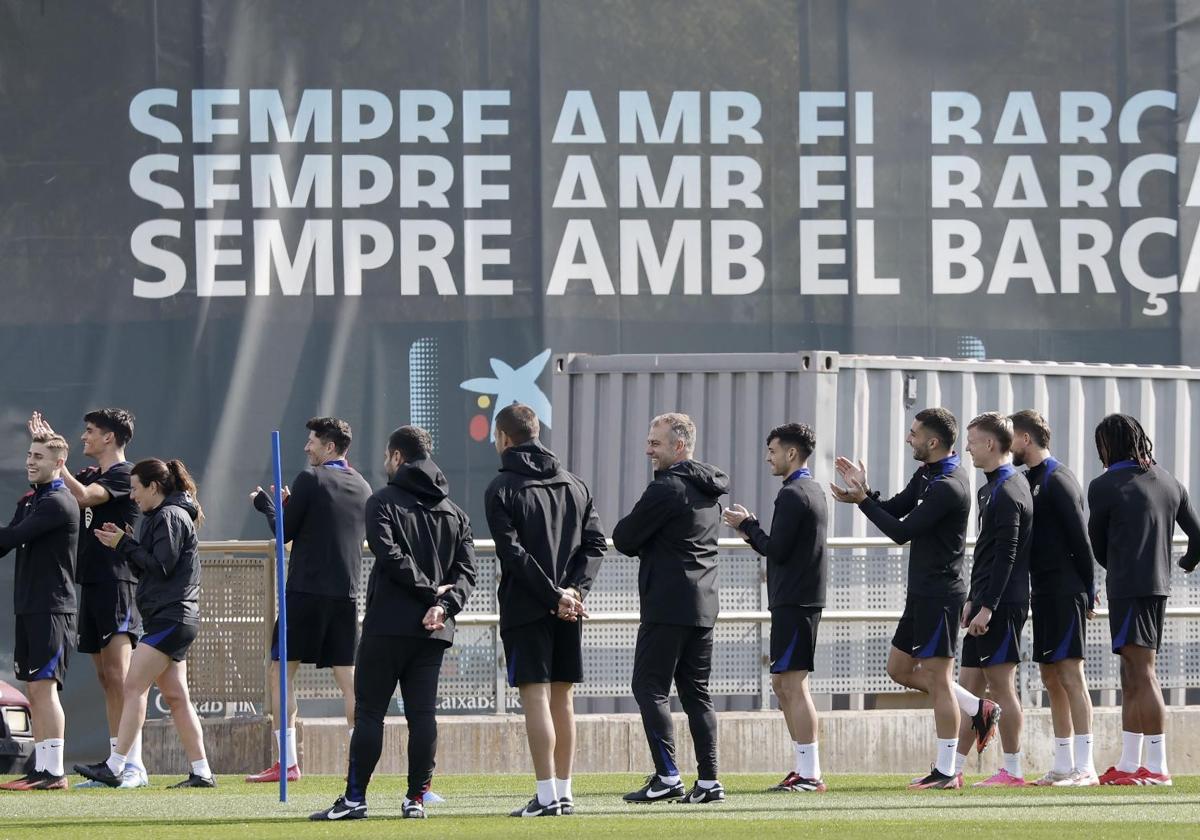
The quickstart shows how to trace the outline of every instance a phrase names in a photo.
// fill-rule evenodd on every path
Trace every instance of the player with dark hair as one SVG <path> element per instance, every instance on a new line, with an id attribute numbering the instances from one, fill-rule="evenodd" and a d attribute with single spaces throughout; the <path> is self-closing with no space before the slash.
<path id="1" fill-rule="evenodd" d="M 77 651 L 91 655 L 104 697 L 109 727 L 110 747 L 114 747 L 122 713 L 123 689 L 132 650 L 143 629 L 136 603 L 137 572 L 123 558 L 96 538 L 94 532 L 111 522 L 119 528 L 136 527 L 140 514 L 130 495 L 132 463 L 126 460 L 125 448 L 133 437 L 135 417 L 121 408 L 103 408 L 85 413 L 81 440 L 83 454 L 97 462 L 73 475 L 65 466 L 61 476 L 65 486 L 78 503 L 81 513 L 75 580 L 80 584 Z M 147 774 L 142 762 L 140 738 L 130 749 L 122 787 L 140 787 L 148 784 Z M 34 412 L 28 424 L 31 434 L 55 433 L 39 412 Z"/>
<path id="2" fill-rule="evenodd" d="M 717 549 L 721 510 L 718 499 L 728 491 L 728 476 L 718 468 L 693 459 L 697 427 L 686 414 L 670 413 L 653 418 L 645 449 L 655 476 L 631 511 L 615 525 L 612 537 L 616 549 L 626 555 L 639 557 L 640 625 L 635 649 L 632 691 L 640 710 L 655 769 L 642 788 L 624 795 L 626 801 L 643 803 L 679 799 L 692 805 L 725 801 L 725 792 L 718 779 L 717 722 L 709 691 L 715 622 L 719 611 Z M 698 763 L 698 779 L 686 794 L 675 759 L 674 728 L 670 713 L 669 696 L 672 680 L 688 719 Z"/>
<path id="3" fill-rule="evenodd" d="M 292 544 L 286 587 L 288 622 L 288 695 L 285 716 L 278 692 L 278 621 L 273 629 L 271 673 L 272 713 L 275 726 L 287 725 L 288 754 L 286 762 L 289 781 L 301 778 L 295 736 L 295 673 L 301 663 L 313 664 L 318 668 L 330 668 L 344 699 L 345 716 L 352 736 L 354 724 L 354 666 L 358 632 L 356 598 L 361 578 L 365 504 L 372 491 L 367 481 L 349 465 L 346 457 L 353 438 L 349 423 L 335 417 L 317 417 L 305 423 L 309 432 L 304 449 L 309 464 L 282 493 L 285 502 L 284 539 Z M 268 492 L 259 487 L 250 496 L 255 508 L 264 514 L 272 537 L 275 531 L 274 487 Z M 245 778 L 247 782 L 278 782 L 281 762 L 257 774 Z M 275 730 L 274 744 L 279 744 L 279 731 Z"/>
<path id="4" fill-rule="evenodd" d="M 25 682 L 35 746 L 35 771 L 0 786 L 4 790 L 55 790 L 68 788 L 63 764 L 65 717 L 58 697 L 64 682 L 71 648 L 74 644 L 77 603 L 74 578 L 80 510 L 61 478 L 68 452 L 67 441 L 57 434 L 41 432 L 34 434 L 26 456 L 26 476 L 33 489 L 22 497 L 8 526 L 0 527 L 0 558 L 16 548 L 13 591 L 15 620 L 14 669 L 17 679 Z"/>
<path id="5" fill-rule="evenodd" d="M 958 646 L 958 627 L 967 593 L 965 574 L 965 539 L 971 504 L 968 475 L 954 449 L 959 427 L 953 413 L 943 408 L 927 408 L 917 413 L 906 436 L 914 460 L 922 463 L 902 492 L 885 501 L 868 486 L 865 465 L 840 456 L 834 465 L 847 487 L 830 484 L 834 496 L 839 502 L 854 503 L 888 537 L 898 544 L 910 543 L 906 604 L 893 638 L 887 666 L 888 675 L 900 685 L 929 694 L 933 703 L 937 742 L 937 759 L 927 776 L 914 780 L 911 786 L 920 789 L 957 789 L 962 787 L 962 775 L 954 771 L 961 711 L 971 716 L 981 750 L 993 736 L 1000 709 L 995 703 L 977 697 L 953 682 L 953 668 Z"/>
<path id="6" fill-rule="evenodd" d="M 989 697 L 1006 712 L 998 723 L 1003 751 L 1003 769 L 975 786 L 990 787 L 1025 787 L 1020 744 L 1023 716 L 1015 679 L 1020 658 L 1019 643 L 1029 609 L 1029 559 L 1033 518 L 1033 500 L 1028 482 L 1019 479 L 1009 457 L 1013 435 L 1011 420 L 999 412 L 987 412 L 976 417 L 968 424 L 967 449 L 976 467 L 984 471 L 987 481 L 977 492 L 978 534 L 973 560 L 968 601 L 962 608 L 961 625 L 967 632 L 963 645 L 959 684 L 980 697 L 986 688 Z M 956 771 L 960 771 L 971 749 L 971 722 L 964 720 L 960 728 Z"/>
<path id="7" fill-rule="evenodd" d="M 1089 536 L 1097 562 L 1107 570 L 1106 584 L 1113 652 L 1121 657 L 1123 743 L 1120 761 L 1099 777 L 1102 785 L 1171 785 L 1166 755 L 1165 706 L 1156 673 L 1156 654 L 1162 642 L 1166 601 L 1170 593 L 1172 542 L 1176 523 L 1188 536 L 1188 548 L 1178 565 L 1190 573 L 1200 561 L 1200 521 L 1181 482 L 1154 462 L 1152 442 L 1137 419 L 1125 414 L 1110 414 L 1094 430 L 1097 453 L 1106 470 L 1089 484 Z M 1143 740 L 1146 748 L 1145 764 L 1141 759 Z"/>
<path id="8" fill-rule="evenodd" d="M 204 521 L 195 483 L 182 461 L 149 459 L 138 462 L 132 469 L 131 496 L 143 514 L 136 537 L 129 528 L 122 530 L 110 521 L 94 531 L 96 539 L 117 552 L 139 572 L 138 603 L 146 630 L 132 657 L 126 681 L 118 737 L 107 760 L 89 765 L 75 765 L 75 770 L 89 780 L 111 787 L 120 786 L 131 746 L 140 738 L 146 714 L 148 689 L 156 683 L 167 705 L 191 766 L 189 776 L 172 788 L 212 788 L 217 784 L 207 761 L 200 722 L 191 701 L 187 683 L 186 656 L 199 631 L 199 596 L 201 577 L 196 529 Z"/>
<path id="9" fill-rule="evenodd" d="M 807 467 L 816 445 L 815 433 L 808 425 L 790 423 L 773 428 L 767 436 L 767 460 L 774 476 L 783 477 L 783 486 L 776 497 L 769 535 L 758 520 L 741 505 L 734 505 L 722 514 L 725 524 L 738 530 L 756 551 L 767 558 L 768 605 L 771 615 L 770 652 L 772 682 L 792 740 L 795 757 L 794 769 L 776 786 L 776 790 L 824 792 L 827 788 L 821 776 L 817 742 L 818 720 L 807 679 L 814 669 L 817 633 L 826 597 L 827 565 L 826 548 L 827 498 Z"/>
<path id="10" fill-rule="evenodd" d="M 532 407 L 514 403 L 501 409 L 496 416 L 495 445 L 501 461 L 500 471 L 485 491 L 485 509 L 501 572 L 498 596 L 501 630 L 510 685 L 519 689 L 536 781 L 536 794 L 526 805 L 510 814 L 519 818 L 573 813 L 572 770 L 575 746 L 573 685 L 582 681 L 582 620 L 586 615 L 583 604 L 592 586 L 606 550 L 605 536 L 589 489 L 580 478 L 563 469 L 557 457 L 539 441 L 540 423 Z"/>
<path id="11" fill-rule="evenodd" d="M 448 481 L 431 457 L 432 438 L 423 428 L 409 424 L 394 431 L 387 442 L 384 467 L 390 481 L 366 502 L 367 540 L 375 560 L 367 585 L 367 604 L 355 673 L 355 724 L 351 740 L 345 791 L 329 809 L 312 814 L 310 819 L 320 821 L 366 818 L 366 793 L 382 751 L 385 715 L 398 683 L 401 691 L 408 730 L 408 780 L 401 811 L 403 818 L 425 818 L 424 799 L 434 772 L 437 735 L 435 710 L 442 656 L 454 640 L 455 616 L 463 609 L 475 585 L 476 571 L 471 527 L 467 515 L 449 499 Z"/>
<path id="12" fill-rule="evenodd" d="M 1083 510 L 1082 488 L 1074 474 L 1050 454 L 1051 428 L 1041 413 L 1027 408 L 1010 416 L 1013 430 L 1013 466 L 1028 466 L 1024 477 L 1031 489 L 1034 511 L 1030 559 L 1034 660 L 1040 664 L 1042 681 L 1049 695 L 1055 745 L 1053 767 L 1034 784 L 1054 786 L 1091 786 L 1099 784 L 1093 758 L 1092 706 L 1084 673 L 1087 622 L 1096 615 L 1094 561 Z"/>

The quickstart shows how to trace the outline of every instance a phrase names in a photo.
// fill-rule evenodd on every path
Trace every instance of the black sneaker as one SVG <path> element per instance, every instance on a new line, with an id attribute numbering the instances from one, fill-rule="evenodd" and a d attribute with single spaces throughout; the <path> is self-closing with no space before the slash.
<path id="1" fill-rule="evenodd" d="M 909 785 L 909 789 L 962 789 L 962 774 L 948 776 L 937 770 L 936 766 L 932 766 L 931 771 L 927 776 L 915 780 Z"/>
<path id="2" fill-rule="evenodd" d="M 69 789 L 70 785 L 65 776 L 54 775 L 47 771 L 43 771 L 42 776 L 35 781 L 30 782 L 29 790 L 64 790 Z"/>
<path id="3" fill-rule="evenodd" d="M 402 817 L 406 819 L 426 819 L 426 814 L 422 800 L 412 800 L 405 798 L 402 805 Z"/>
<path id="4" fill-rule="evenodd" d="M 529 817 L 559 816 L 561 812 L 558 800 L 547 805 L 541 805 L 536 795 L 522 808 L 510 812 L 509 816 L 522 818 Z"/>
<path id="5" fill-rule="evenodd" d="M 681 804 L 705 804 L 725 801 L 725 793 L 723 788 L 719 782 L 709 788 L 703 787 L 697 782 L 693 787 L 683 798 L 679 800 Z"/>
<path id="6" fill-rule="evenodd" d="M 567 816 L 574 814 L 573 801 L 572 797 L 561 797 L 558 803 L 560 811 L 560 815 Z"/>
<path id="7" fill-rule="evenodd" d="M 770 791 L 780 791 L 787 792 L 792 791 L 792 785 L 801 777 L 795 771 L 791 771 L 776 785 L 768 789 Z"/>
<path id="8" fill-rule="evenodd" d="M 112 772 L 105 760 L 94 764 L 78 764 L 74 765 L 75 772 L 90 780 L 101 783 L 110 787 L 118 787 L 120 783 L 120 777 Z"/>
<path id="9" fill-rule="evenodd" d="M 789 789 L 794 792 L 817 792 L 822 793 L 827 791 L 827 787 L 823 780 L 806 778 L 802 777 L 797 775 Z"/>
<path id="10" fill-rule="evenodd" d="M 216 783 L 214 776 L 205 777 L 199 776 L 190 772 L 187 778 L 175 784 L 168 786 L 168 789 L 195 788 L 216 788 Z"/>
<path id="11" fill-rule="evenodd" d="M 993 739 L 997 731 L 997 725 L 1002 713 L 1001 707 L 993 701 L 985 698 L 981 700 L 979 711 L 972 717 L 972 727 L 975 731 L 977 736 L 977 752 L 981 754 Z"/>
<path id="12" fill-rule="evenodd" d="M 681 782 L 671 785 L 664 782 L 656 773 L 648 777 L 643 787 L 636 791 L 625 794 L 622 799 L 627 802 L 642 803 L 679 799 L 685 795 L 684 787 Z"/>
<path id="13" fill-rule="evenodd" d="M 311 814 L 309 819 L 313 821 L 330 821 L 350 819 L 363 819 L 367 817 L 366 803 L 362 802 L 355 805 L 349 805 L 346 801 L 344 796 L 339 796 L 333 805 L 325 810 Z"/>

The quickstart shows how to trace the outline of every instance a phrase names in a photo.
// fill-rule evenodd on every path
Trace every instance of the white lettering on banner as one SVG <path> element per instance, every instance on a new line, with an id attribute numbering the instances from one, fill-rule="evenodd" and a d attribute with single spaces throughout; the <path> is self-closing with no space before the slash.
<path id="1" fill-rule="evenodd" d="M 736 89 L 671 90 L 651 81 L 617 91 L 565 90 L 539 125 L 535 105 L 506 89 L 154 88 L 132 92 L 128 123 L 146 142 L 129 161 L 128 189 L 152 211 L 130 231 L 133 297 L 356 296 L 386 290 L 405 296 L 513 296 L 519 278 L 548 256 L 546 274 L 530 284 L 548 296 L 751 296 L 777 288 L 804 296 L 987 295 L 1112 295 L 1122 283 L 1145 298 L 1142 315 L 1163 315 L 1175 295 L 1200 293 L 1199 228 L 1180 229 L 1178 207 L 1200 207 L 1200 107 L 1169 90 L 1135 90 L 1120 100 L 1095 90 L 977 92 L 957 89 L 915 91 L 911 103 L 888 101 L 878 115 L 872 90 L 798 90 L 782 99 L 787 113 L 768 113 L 756 92 Z M 928 250 L 912 246 L 914 218 L 926 226 Z M 901 274 L 915 252 L 926 261 Z"/>

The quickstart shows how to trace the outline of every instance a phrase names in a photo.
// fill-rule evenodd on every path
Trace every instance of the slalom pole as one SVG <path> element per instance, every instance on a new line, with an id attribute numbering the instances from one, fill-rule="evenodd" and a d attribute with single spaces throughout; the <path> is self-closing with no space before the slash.
<path id="1" fill-rule="evenodd" d="M 279 728 L 279 752 L 281 769 L 279 781 L 279 799 L 282 804 L 287 802 L 288 751 L 287 747 L 288 719 L 287 682 L 288 678 L 287 637 L 287 617 L 285 589 L 284 516 L 280 437 L 280 431 L 272 431 L 272 445 L 274 482 L 276 577 L 278 608 L 278 638 L 277 647 L 279 659 L 279 708 L 274 710 Z"/>

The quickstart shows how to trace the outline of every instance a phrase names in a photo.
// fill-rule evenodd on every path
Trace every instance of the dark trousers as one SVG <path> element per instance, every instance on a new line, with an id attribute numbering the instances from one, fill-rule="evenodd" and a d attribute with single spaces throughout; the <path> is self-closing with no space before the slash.
<path id="1" fill-rule="evenodd" d="M 687 715 L 698 763 L 699 779 L 717 780 L 717 718 L 712 705 L 708 686 L 712 662 L 713 628 L 644 623 L 639 628 L 635 652 L 632 691 L 641 713 L 646 734 L 657 773 L 663 776 L 679 775 L 675 757 L 674 733 L 669 704 L 670 687 L 673 679 L 683 709 Z"/>
<path id="2" fill-rule="evenodd" d="M 358 802 L 365 801 L 367 788 L 382 752 L 385 715 L 396 687 L 399 682 L 408 728 L 408 786 L 406 796 L 411 800 L 417 800 L 428 787 L 434 771 L 437 734 L 435 710 L 439 676 L 446 644 L 437 640 L 390 636 L 363 636 L 358 650 L 355 667 L 355 726 L 349 749 L 346 798 Z"/>

